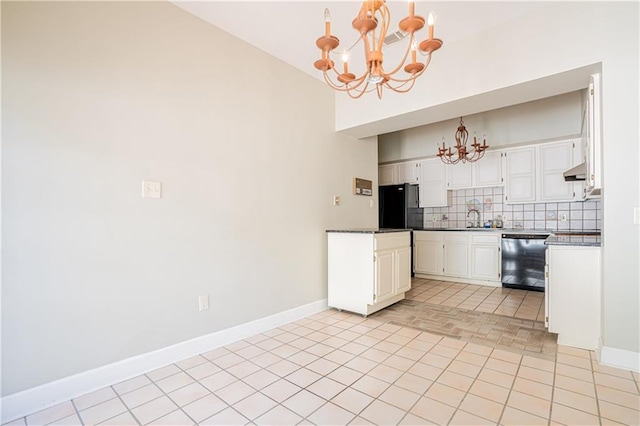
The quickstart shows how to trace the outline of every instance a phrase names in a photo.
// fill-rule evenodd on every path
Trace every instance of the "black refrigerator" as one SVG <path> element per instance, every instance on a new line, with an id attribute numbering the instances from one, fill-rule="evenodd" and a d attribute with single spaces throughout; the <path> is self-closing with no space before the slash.
<path id="1" fill-rule="evenodd" d="M 414 185 L 407 183 L 400 185 L 379 186 L 379 228 L 412 229 L 422 229 L 424 221 L 423 216 L 423 209 L 419 207 L 419 196 L 418 185 Z M 410 233 L 411 257 L 411 276 L 414 277 L 413 266 L 413 232 Z"/>
<path id="2" fill-rule="evenodd" d="M 418 185 L 405 183 L 400 185 L 379 186 L 379 228 L 410 229 L 423 229 L 423 209 L 419 207 L 419 196 Z"/>

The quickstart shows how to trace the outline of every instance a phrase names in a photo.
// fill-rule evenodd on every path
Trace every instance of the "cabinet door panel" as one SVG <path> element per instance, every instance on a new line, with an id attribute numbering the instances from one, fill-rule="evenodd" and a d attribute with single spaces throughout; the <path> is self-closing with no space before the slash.
<path id="1" fill-rule="evenodd" d="M 564 180 L 563 172 L 574 166 L 574 145 L 572 141 L 539 146 L 540 164 L 540 175 L 541 185 L 540 201 L 571 201 L 576 197 L 575 184 Z"/>
<path id="2" fill-rule="evenodd" d="M 549 246 L 548 271 L 549 311 L 547 312 L 549 324 L 549 331 L 558 334 L 558 344 L 566 345 L 594 351 L 598 346 L 598 338 L 600 334 L 600 266 L 601 252 L 599 247 L 589 247 Z"/>
<path id="3" fill-rule="evenodd" d="M 386 250 L 384 251 L 377 251 L 375 254 L 375 262 L 376 264 L 375 269 L 376 273 L 375 280 L 375 303 L 380 302 L 393 296 L 394 294 L 394 283 L 395 279 L 394 266 L 394 250 Z"/>
<path id="4" fill-rule="evenodd" d="M 421 160 L 419 169 L 420 177 L 419 183 L 420 207 L 438 207 L 449 205 L 448 192 L 446 186 L 446 171 L 442 162 L 438 157 L 437 159 Z"/>
<path id="5" fill-rule="evenodd" d="M 398 169 L 399 181 L 398 183 L 409 183 L 414 184 L 418 183 L 418 162 L 409 162 L 407 163 L 402 163 L 398 165 Z"/>
<path id="6" fill-rule="evenodd" d="M 586 185 L 588 193 L 601 189 L 601 105 L 600 74 L 595 74 L 591 76 L 591 80 L 588 91 L 588 107 L 586 121 L 585 142 L 587 169 L 587 180 Z"/>
<path id="7" fill-rule="evenodd" d="M 513 150 L 509 150 L 506 154 L 506 196 L 505 200 L 509 203 L 528 202 L 533 202 L 536 200 L 535 175 L 536 177 L 535 169 L 536 165 L 535 156 L 535 147 L 530 147 Z"/>
<path id="8" fill-rule="evenodd" d="M 444 247 L 444 275 L 460 277 L 468 277 L 468 253 L 469 247 L 468 243 L 463 243 L 445 242 Z"/>
<path id="9" fill-rule="evenodd" d="M 472 163 L 460 163 L 452 165 L 445 165 L 448 170 L 449 179 L 448 180 L 448 188 L 452 189 L 465 188 L 469 188 L 473 187 L 472 176 Z"/>
<path id="10" fill-rule="evenodd" d="M 482 187 L 499 186 L 503 184 L 502 175 L 502 157 L 501 152 L 489 152 L 491 151 L 485 153 L 484 157 L 473 164 L 473 178 L 475 187 Z"/>
<path id="11" fill-rule="evenodd" d="M 496 281 L 500 281 L 500 257 L 499 246 L 493 245 L 471 244 L 471 277 L 484 280 Z"/>
<path id="12" fill-rule="evenodd" d="M 396 294 L 408 291 L 411 289 L 411 251 L 410 246 L 396 250 L 396 272 L 397 274 L 396 279 L 397 287 L 395 290 Z"/>
<path id="13" fill-rule="evenodd" d="M 398 171 L 398 166 L 394 164 L 390 165 L 379 166 L 379 178 L 378 185 L 382 186 L 385 185 L 391 185 L 396 184 L 398 179 L 397 175 Z"/>
<path id="14" fill-rule="evenodd" d="M 419 273 L 435 275 L 442 275 L 442 242 L 436 241 L 416 241 L 414 245 L 414 272 Z"/>

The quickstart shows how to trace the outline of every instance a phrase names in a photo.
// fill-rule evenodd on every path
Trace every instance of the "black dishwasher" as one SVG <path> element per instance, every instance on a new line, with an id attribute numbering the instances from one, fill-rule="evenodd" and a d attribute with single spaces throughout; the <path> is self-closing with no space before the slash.
<path id="1" fill-rule="evenodd" d="M 510 288 L 530 290 L 544 292 L 545 288 L 545 253 L 546 247 L 544 243 L 549 234 L 502 234 L 502 286 Z"/>

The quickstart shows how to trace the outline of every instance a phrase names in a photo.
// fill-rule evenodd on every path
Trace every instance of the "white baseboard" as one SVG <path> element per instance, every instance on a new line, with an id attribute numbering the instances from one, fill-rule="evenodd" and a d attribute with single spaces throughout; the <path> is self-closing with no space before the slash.
<path id="1" fill-rule="evenodd" d="M 416 278 L 430 279 L 432 280 L 443 281 L 460 283 L 469 284 L 480 285 L 492 287 L 501 287 L 502 285 L 501 281 L 489 281 L 470 278 L 454 277 L 445 276 L 441 275 L 431 275 L 429 274 L 413 273 Z"/>
<path id="2" fill-rule="evenodd" d="M 603 346 L 599 340 L 598 360 L 600 364 L 607 366 L 638 372 L 640 372 L 640 353 L 626 350 Z"/>
<path id="3" fill-rule="evenodd" d="M 243 324 L 202 336 L 164 348 L 119 361 L 111 364 L 70 376 L 1 398 L 0 403 L 0 412 L 2 423 L 8 422 L 94 391 L 123 381 L 178 361 L 243 339 L 314 314 L 327 309 L 327 300 L 323 299 Z"/>

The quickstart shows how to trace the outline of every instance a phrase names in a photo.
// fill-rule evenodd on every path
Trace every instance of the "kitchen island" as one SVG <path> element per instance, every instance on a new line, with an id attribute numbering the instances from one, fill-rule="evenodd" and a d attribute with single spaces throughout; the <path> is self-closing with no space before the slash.
<path id="1" fill-rule="evenodd" d="M 597 350 L 600 336 L 601 248 L 600 232 L 573 232 L 569 231 L 565 233 L 559 232 L 548 237 L 545 242 L 547 246 L 546 255 L 546 281 L 545 304 L 549 331 L 558 334 L 558 344 L 590 350 Z"/>
<path id="2" fill-rule="evenodd" d="M 397 229 L 376 229 L 355 229 L 327 230 L 328 240 L 328 306 L 341 310 L 345 310 L 366 316 L 405 298 L 405 292 L 411 289 L 411 235 L 409 230 Z"/>

